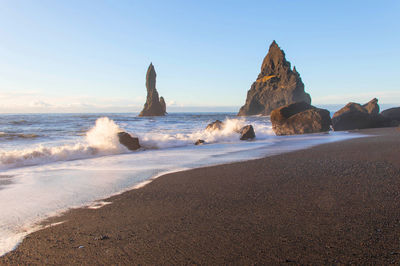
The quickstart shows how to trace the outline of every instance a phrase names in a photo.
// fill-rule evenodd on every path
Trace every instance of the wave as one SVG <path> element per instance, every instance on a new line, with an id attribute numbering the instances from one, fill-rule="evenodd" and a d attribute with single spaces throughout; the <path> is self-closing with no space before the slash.
<path id="1" fill-rule="evenodd" d="M 38 138 L 40 136 L 36 134 L 30 134 L 16 133 L 12 133 L 0 132 L 0 138 L 8 139 L 8 140 L 21 138 L 22 139 Z"/>
<path id="2" fill-rule="evenodd" d="M 0 169 L 5 169 L 43 164 L 60 161 L 64 161 L 91 158 L 108 155 L 122 154 L 130 152 L 124 146 L 119 143 L 117 133 L 124 130 L 117 125 L 114 121 L 106 117 L 96 119 L 94 127 L 89 130 L 81 140 L 75 143 L 58 146 L 51 146 L 39 145 L 29 149 L 5 151 L 0 151 Z M 162 149 L 192 145 L 199 139 L 203 140 L 207 143 L 226 143 L 239 141 L 239 135 L 237 131 L 246 124 L 246 120 L 237 118 L 239 119 L 224 119 L 224 126 L 221 130 L 211 131 L 205 130 L 204 127 L 195 129 L 190 133 L 174 133 L 150 132 L 138 134 L 139 140 L 143 149 Z M 257 139 L 261 139 L 269 137 L 273 134 L 270 125 L 263 123 L 253 123 L 256 133 Z"/>
<path id="3" fill-rule="evenodd" d="M 29 166 L 54 162 L 59 161 L 64 161 L 91 158 L 100 156 L 124 153 L 128 151 L 125 147 L 119 144 L 117 134 L 121 129 L 111 120 L 105 117 L 97 119 L 95 126 L 87 132 L 84 140 L 77 143 L 58 146 L 49 146 L 39 145 L 29 149 L 5 151 L 0 151 L 0 169 L 6 169 L 25 166 Z"/>

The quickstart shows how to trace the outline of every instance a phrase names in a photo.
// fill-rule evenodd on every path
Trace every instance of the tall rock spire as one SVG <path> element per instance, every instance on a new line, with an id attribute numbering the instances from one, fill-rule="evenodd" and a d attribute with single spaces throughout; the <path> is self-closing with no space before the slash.
<path id="1" fill-rule="evenodd" d="M 156 73 L 153 64 L 151 63 L 148 68 L 146 76 L 146 81 L 147 97 L 146 102 L 143 109 L 139 115 L 140 116 L 162 116 L 166 114 L 166 109 L 165 102 L 163 97 L 159 98 L 159 96 L 156 87 Z"/>
<path id="2" fill-rule="evenodd" d="M 246 102 L 244 106 L 242 106 L 238 114 L 239 116 L 254 115 L 269 115 L 273 109 L 289 104 L 303 101 L 309 104 L 311 103 L 311 98 L 304 90 L 304 85 L 296 68 L 292 72 L 290 63 L 286 60 L 284 51 L 283 51 L 274 40 L 269 48 L 268 54 L 265 57 L 262 64 L 260 73 L 248 92 Z"/>

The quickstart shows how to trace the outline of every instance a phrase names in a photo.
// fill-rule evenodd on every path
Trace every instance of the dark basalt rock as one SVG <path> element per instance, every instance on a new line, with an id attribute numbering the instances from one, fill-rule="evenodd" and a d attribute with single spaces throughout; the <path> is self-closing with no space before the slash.
<path id="1" fill-rule="evenodd" d="M 143 109 L 139 115 L 140 116 L 164 116 L 166 113 L 166 107 L 165 102 L 163 97 L 160 98 L 156 89 L 156 73 L 154 67 L 151 63 L 147 71 L 146 78 L 147 97 L 146 102 Z"/>
<path id="2" fill-rule="evenodd" d="M 224 123 L 219 120 L 217 120 L 207 125 L 206 130 L 212 131 L 215 130 L 221 130 L 223 128 L 224 124 Z"/>
<path id="3" fill-rule="evenodd" d="M 118 134 L 119 142 L 123 145 L 130 150 L 136 150 L 140 148 L 139 139 L 136 137 L 132 137 L 129 133 L 125 132 L 119 132 Z"/>
<path id="4" fill-rule="evenodd" d="M 160 99 L 160 103 L 162 110 L 164 113 L 165 114 L 167 114 L 166 109 L 166 104 L 164 99 L 161 95 Z"/>
<path id="5" fill-rule="evenodd" d="M 255 137 L 255 133 L 252 125 L 247 125 L 243 127 L 239 130 L 239 132 L 241 135 L 240 140 L 247 140 L 254 139 Z"/>
<path id="6" fill-rule="evenodd" d="M 238 116 L 257 115 L 269 115 L 274 109 L 296 102 L 300 102 L 302 101 L 311 104 L 311 98 L 309 94 L 304 91 L 304 85 L 298 72 L 297 72 L 295 66 L 292 71 L 290 63 L 286 60 L 284 51 L 280 49 L 276 42 L 273 41 L 266 56 L 263 61 L 260 73 L 248 92 L 245 105 L 241 107 Z"/>
<path id="7" fill-rule="evenodd" d="M 276 109 L 272 111 L 271 116 L 271 120 L 274 131 L 276 135 L 284 135 L 303 134 L 310 133 L 325 132 L 330 130 L 331 120 L 329 111 L 324 109 L 317 108 L 305 102 L 297 102 Z"/>
<path id="8" fill-rule="evenodd" d="M 382 116 L 376 112 L 377 108 L 379 111 L 379 106 L 377 107 L 373 105 L 377 105 L 377 100 L 373 99 L 368 103 L 363 106 L 357 103 L 351 102 L 341 109 L 339 111 L 335 112 L 332 118 L 333 128 L 336 131 L 348 130 L 369 128 L 373 128 L 380 127 L 384 126 L 385 122 L 383 116 Z"/>
<path id="9" fill-rule="evenodd" d="M 195 145 L 200 145 L 205 144 L 205 141 L 200 139 L 198 139 L 195 143 Z"/>
<path id="10" fill-rule="evenodd" d="M 378 100 L 379 99 L 375 98 L 373 99 L 369 102 L 361 106 L 366 109 L 369 114 L 377 114 L 379 113 L 379 109 L 380 109 L 378 104 Z"/>
<path id="11" fill-rule="evenodd" d="M 395 107 L 397 108 L 392 108 L 385 110 L 381 112 L 381 116 L 384 118 L 386 127 L 387 126 L 399 126 L 400 124 L 400 107 Z"/>

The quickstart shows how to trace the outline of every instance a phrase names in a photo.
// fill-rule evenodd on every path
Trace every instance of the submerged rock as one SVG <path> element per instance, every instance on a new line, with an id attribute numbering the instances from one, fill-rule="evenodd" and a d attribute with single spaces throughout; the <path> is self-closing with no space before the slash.
<path id="1" fill-rule="evenodd" d="M 239 132 L 241 135 L 240 140 L 247 140 L 254 139 L 256 137 L 255 134 L 254 129 L 252 125 L 247 125 L 243 127 L 239 130 Z"/>
<path id="2" fill-rule="evenodd" d="M 205 144 L 205 141 L 201 139 L 198 139 L 195 143 L 195 145 L 200 145 Z"/>
<path id="3" fill-rule="evenodd" d="M 271 111 L 282 106 L 296 102 L 300 102 L 302 101 L 311 104 L 311 98 L 309 94 L 304 91 L 304 85 L 298 72 L 297 72 L 295 66 L 292 71 L 290 63 L 286 60 L 284 51 L 280 49 L 275 40 L 270 46 L 268 53 L 264 59 L 261 67 L 261 71 L 257 79 L 252 85 L 248 92 L 245 105 L 241 107 L 238 116 L 259 115 L 269 115 Z"/>
<path id="4" fill-rule="evenodd" d="M 271 120 L 274 131 L 276 135 L 284 135 L 303 134 L 310 133 L 325 132 L 330 130 L 331 120 L 329 111 L 324 109 L 317 108 L 305 102 L 297 102 L 276 109 L 272 111 L 271 116 Z"/>
<path id="5" fill-rule="evenodd" d="M 380 127 L 384 126 L 384 117 L 377 113 L 379 111 L 379 107 L 377 104 L 377 99 L 373 99 L 368 103 L 363 106 L 357 103 L 351 102 L 338 111 L 334 113 L 332 118 L 333 128 L 336 131 L 349 130 L 358 129 L 373 128 Z"/>
<path id="6" fill-rule="evenodd" d="M 206 130 L 212 131 L 216 130 L 220 130 L 223 129 L 224 123 L 219 120 L 217 120 L 207 125 Z"/>
<path id="7" fill-rule="evenodd" d="M 139 139 L 136 137 L 132 137 L 129 133 L 125 132 L 119 132 L 118 134 L 119 142 L 123 145 L 130 150 L 136 150 L 140 148 Z"/>
<path id="8" fill-rule="evenodd" d="M 166 113 L 166 107 L 165 102 L 163 97 L 160 98 L 156 89 L 156 73 L 154 67 L 151 63 L 147 71 L 146 78 L 147 97 L 146 102 L 143 109 L 139 115 L 140 116 L 164 116 Z"/>

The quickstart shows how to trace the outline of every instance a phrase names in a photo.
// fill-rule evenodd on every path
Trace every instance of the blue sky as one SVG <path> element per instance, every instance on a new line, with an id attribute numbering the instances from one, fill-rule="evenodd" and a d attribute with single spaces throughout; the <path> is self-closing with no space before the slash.
<path id="1" fill-rule="evenodd" d="M 106 111 L 113 112 L 140 111 L 146 98 L 145 75 L 148 66 L 152 61 L 157 71 L 157 88 L 160 94 L 166 98 L 170 110 L 189 110 L 193 107 L 211 110 L 216 106 L 235 111 L 244 103 L 247 91 L 259 73 L 261 64 L 271 42 L 275 40 L 285 52 L 288 60 L 298 69 L 314 104 L 341 104 L 349 101 L 364 102 L 377 96 L 382 104 L 400 104 L 400 83 L 398 63 L 400 59 L 400 1 L 303 1 L 299 0 L 253 1 L 86 1 L 0 0 L 0 112 L 93 112 Z"/>

